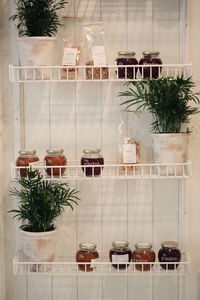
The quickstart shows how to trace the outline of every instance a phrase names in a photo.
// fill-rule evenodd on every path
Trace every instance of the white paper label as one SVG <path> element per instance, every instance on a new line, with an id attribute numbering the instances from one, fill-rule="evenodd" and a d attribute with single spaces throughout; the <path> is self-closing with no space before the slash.
<path id="1" fill-rule="evenodd" d="M 136 144 L 123 144 L 123 163 L 136 163 Z"/>
<path id="2" fill-rule="evenodd" d="M 66 65 L 75 66 L 76 64 L 76 62 L 78 51 L 76 48 L 65 47 L 64 50 L 63 56 L 62 65 Z"/>
<path id="3" fill-rule="evenodd" d="M 106 59 L 105 50 L 104 46 L 93 46 L 92 49 L 92 57 L 94 64 L 94 66 L 101 66 L 106 65 Z"/>
<path id="4" fill-rule="evenodd" d="M 113 255 L 112 253 L 112 262 L 129 262 L 129 258 L 128 254 L 118 255 Z"/>
<path id="5" fill-rule="evenodd" d="M 95 263 L 100 260 L 98 259 L 100 258 L 95 258 L 97 259 L 91 259 L 91 262 L 90 267 L 92 268 L 96 268 L 96 267 Z"/>

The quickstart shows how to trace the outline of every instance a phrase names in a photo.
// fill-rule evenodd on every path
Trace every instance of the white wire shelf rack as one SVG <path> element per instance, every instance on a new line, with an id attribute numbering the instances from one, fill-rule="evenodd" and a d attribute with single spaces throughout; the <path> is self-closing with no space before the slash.
<path id="1" fill-rule="evenodd" d="M 122 164 L 106 163 L 104 166 L 100 165 L 87 165 L 83 166 L 75 162 L 69 163 L 65 166 L 46 166 L 43 162 L 39 161 L 39 162 L 32 163 L 28 166 L 33 170 L 38 169 L 43 176 L 44 180 L 57 180 L 61 181 L 76 180 L 90 180 L 113 179 L 153 179 L 166 178 L 170 179 L 179 178 L 189 178 L 192 174 L 192 167 L 191 160 L 185 163 L 163 164 L 154 163 L 134 164 Z M 11 174 L 12 180 L 20 176 L 20 169 L 25 170 L 24 167 L 17 167 L 14 161 L 11 165 Z M 54 175 L 55 170 L 57 175 L 55 177 Z M 94 175 L 98 173 L 101 175 Z"/>
<path id="2" fill-rule="evenodd" d="M 178 75 L 184 74 L 184 76 L 188 77 L 192 75 L 192 63 L 188 64 L 173 64 L 153 65 L 139 65 L 135 66 L 125 65 L 122 66 L 120 65 L 92 66 L 69 66 L 71 67 L 63 66 L 21 66 L 9 65 L 9 80 L 12 82 L 63 82 L 86 81 L 91 81 L 95 82 L 100 81 L 138 81 L 144 78 L 148 72 L 148 77 L 152 78 L 156 73 L 158 77 L 162 77 L 171 76 L 175 77 Z M 131 73 L 132 78 L 128 77 Z"/>
<path id="3" fill-rule="evenodd" d="M 13 273 L 16 275 L 87 275 L 91 276 L 98 275 L 110 276 L 145 275 L 169 275 L 186 275 L 190 273 L 191 265 L 191 260 L 189 256 L 184 252 L 182 252 L 182 258 L 180 262 L 161 263 L 157 261 L 153 263 L 147 262 L 142 263 L 131 262 L 127 263 L 123 262 L 119 262 L 111 263 L 109 260 L 109 256 L 108 252 L 99 252 L 99 259 L 96 261 L 91 263 L 78 263 L 75 261 L 76 253 L 68 253 L 64 256 L 56 256 L 53 262 L 28 262 L 23 260 L 23 255 L 22 251 L 18 251 L 13 260 Z M 92 268 L 93 270 L 89 272 L 86 268 Z M 138 265 L 140 266 L 140 270 L 136 270 Z M 79 265 L 81 265 L 81 270 L 79 270 Z M 116 265 L 114 268 L 112 264 Z M 121 265 L 123 268 L 119 269 Z M 149 271 L 145 271 L 146 268 Z"/>

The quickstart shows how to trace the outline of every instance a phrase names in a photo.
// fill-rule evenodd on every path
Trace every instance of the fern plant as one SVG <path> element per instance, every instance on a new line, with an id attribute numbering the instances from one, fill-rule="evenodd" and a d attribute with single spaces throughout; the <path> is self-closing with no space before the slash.
<path id="1" fill-rule="evenodd" d="M 9 18 L 10 21 L 14 21 L 17 20 L 18 22 L 17 28 L 19 29 L 19 35 L 24 36 L 49 36 L 49 37 L 53 36 L 58 32 L 58 28 L 62 26 L 61 22 L 59 20 L 57 13 L 60 9 L 64 8 L 65 4 L 69 2 L 62 0 L 18 0 L 20 1 L 14 0 L 16 7 L 16 13 Z"/>
<path id="2" fill-rule="evenodd" d="M 155 79 L 150 79 L 148 78 L 138 82 L 134 81 L 125 83 L 128 87 L 127 91 L 119 93 L 119 97 L 128 97 L 129 99 L 121 103 L 121 105 L 126 105 L 126 107 L 137 106 L 137 110 L 142 109 L 146 109 L 153 115 L 152 131 L 160 133 L 180 133 L 182 129 L 182 125 L 189 123 L 191 114 L 192 115 L 199 113 L 199 108 L 190 106 L 190 103 L 194 102 L 199 104 L 198 92 L 192 92 L 195 85 L 191 77 L 185 79 L 183 75 L 175 77 L 177 78 L 170 77 Z"/>
<path id="3" fill-rule="evenodd" d="M 55 226 L 54 222 L 57 217 L 63 213 L 65 207 L 70 207 L 73 211 L 73 204 L 77 205 L 79 199 L 77 195 L 78 192 L 74 189 L 70 188 L 67 183 L 62 183 L 51 181 L 44 181 L 39 171 L 37 170 L 34 171 L 26 169 L 27 177 L 21 177 L 15 180 L 20 184 L 21 188 L 19 190 L 15 187 L 10 189 L 10 194 L 19 198 L 18 209 L 13 209 L 8 212 L 14 213 L 14 218 L 16 218 L 20 221 L 25 221 L 28 223 L 19 227 L 23 230 L 33 232 L 42 232 L 54 230 Z"/>

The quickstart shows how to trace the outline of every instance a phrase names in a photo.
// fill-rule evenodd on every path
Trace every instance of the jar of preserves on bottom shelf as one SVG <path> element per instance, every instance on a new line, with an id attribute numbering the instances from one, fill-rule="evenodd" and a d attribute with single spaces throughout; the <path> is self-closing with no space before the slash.
<path id="1" fill-rule="evenodd" d="M 137 72 L 138 68 L 134 66 L 138 66 L 138 62 L 136 58 L 135 57 L 135 52 L 120 51 L 119 53 L 118 51 L 118 56 L 116 60 L 116 64 L 119 65 L 129 65 L 134 67 L 118 67 L 118 78 L 123 79 L 136 79 L 137 75 Z"/>
<path id="2" fill-rule="evenodd" d="M 58 166 L 57 168 L 46 168 L 46 171 L 49 176 L 58 176 L 63 175 L 66 169 L 67 168 L 63 167 L 67 165 L 67 160 L 64 154 L 63 155 L 64 150 L 62 149 L 48 149 L 47 151 L 47 155 L 45 156 L 44 161 L 46 166 Z M 61 169 L 59 166 L 63 166 L 62 167 Z"/>
<path id="3" fill-rule="evenodd" d="M 135 249 L 133 252 L 132 257 L 132 261 L 135 262 L 145 262 L 147 263 L 151 262 L 155 262 L 155 253 L 152 249 L 152 245 L 153 244 L 149 243 L 140 242 L 135 244 Z M 136 270 L 143 271 L 150 271 L 151 267 L 153 267 L 153 264 L 136 264 L 135 266 Z"/>
<path id="4" fill-rule="evenodd" d="M 83 167 L 82 169 L 86 176 L 96 176 L 100 175 L 103 168 L 104 167 L 95 167 L 95 165 L 104 165 L 104 159 L 100 153 L 100 149 L 86 149 L 82 151 L 84 152 L 83 156 L 81 158 L 81 165 L 84 166 L 88 166 L 88 167 Z M 91 164 L 91 167 L 89 167 L 90 166 Z"/>
<path id="5" fill-rule="evenodd" d="M 34 162 L 39 161 L 39 159 L 36 155 L 36 150 L 20 150 L 19 152 L 19 156 L 16 161 L 16 166 L 21 167 L 29 167 L 29 164 Z M 20 168 L 20 175 L 23 177 L 27 176 L 26 175 L 26 169 L 24 168 Z"/>
<path id="6" fill-rule="evenodd" d="M 113 245 L 109 253 L 109 257 L 111 262 L 115 262 L 115 264 L 112 264 L 113 267 L 118 269 L 126 269 L 129 265 L 127 263 L 131 261 L 131 254 L 132 256 L 131 249 L 127 246 L 130 244 L 126 241 L 113 241 L 112 245 Z M 117 262 L 122 262 L 126 263 L 126 264 L 117 264 Z"/>
<path id="7" fill-rule="evenodd" d="M 99 257 L 98 251 L 96 249 L 96 245 L 93 243 L 88 242 L 84 242 L 79 245 L 79 248 L 81 248 L 77 251 L 76 256 L 76 262 L 80 263 L 80 262 L 84 263 L 84 264 L 79 264 L 79 270 L 86 272 L 90 272 L 94 270 L 95 266 L 95 262 Z M 85 263 L 90 262 L 88 263 L 90 264 L 85 264 Z"/>
<path id="8" fill-rule="evenodd" d="M 173 241 L 166 241 L 162 243 L 161 244 L 161 248 L 158 253 L 158 256 L 159 262 L 162 262 L 166 264 L 161 264 L 161 267 L 166 270 L 172 270 L 177 268 L 179 264 L 176 264 L 176 262 L 180 262 L 181 258 L 181 253 L 179 249 L 178 248 L 178 243 Z M 173 262 L 173 264 L 168 264 L 171 262 Z"/>
<path id="9" fill-rule="evenodd" d="M 144 51 L 143 54 L 143 58 L 139 60 L 139 65 L 144 65 L 143 69 L 141 66 L 139 69 L 142 77 L 145 78 L 154 78 L 154 79 L 158 78 L 162 70 L 162 67 L 154 66 L 156 67 L 145 67 L 145 65 L 162 65 L 162 60 L 158 57 L 160 53 L 156 51 Z"/>

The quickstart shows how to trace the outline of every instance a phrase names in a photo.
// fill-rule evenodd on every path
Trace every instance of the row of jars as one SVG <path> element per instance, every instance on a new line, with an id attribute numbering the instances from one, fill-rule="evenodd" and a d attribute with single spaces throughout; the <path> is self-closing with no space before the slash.
<path id="1" fill-rule="evenodd" d="M 44 158 L 44 162 L 47 167 L 46 171 L 49 176 L 60 176 L 64 175 L 66 168 L 63 167 L 67 165 L 67 159 L 64 153 L 64 149 L 48 149 L 45 157 Z M 36 150 L 19 150 L 19 156 L 16 161 L 16 166 L 20 167 L 20 175 L 24 177 L 26 174 L 26 169 L 22 167 L 28 167 L 30 163 L 40 161 L 36 154 Z M 81 158 L 81 166 L 96 165 L 104 165 L 104 159 L 100 153 L 100 149 L 85 149 Z M 101 174 L 101 167 L 93 167 L 95 168 L 87 167 L 83 167 L 82 169 L 86 176 L 97 176 Z M 52 166 L 57 166 L 56 168 L 52 168 Z M 59 168 L 60 165 L 63 168 Z"/>
<path id="2" fill-rule="evenodd" d="M 132 252 L 127 241 L 115 241 L 112 243 L 112 247 L 109 252 L 109 256 L 110 262 L 113 262 L 112 266 L 117 269 L 126 269 L 129 265 L 128 263 L 132 261 L 136 263 L 135 266 L 136 270 L 141 271 L 150 271 L 155 261 L 156 255 L 152 248 L 152 244 L 148 242 L 140 242 L 135 244 L 135 248 Z M 161 243 L 161 247 L 158 252 L 158 259 L 162 268 L 166 270 L 173 270 L 178 267 L 178 263 L 181 259 L 181 253 L 178 247 L 178 243 L 173 241 L 166 241 Z M 99 257 L 99 254 L 94 243 L 84 242 L 79 245 L 79 249 L 76 254 L 76 260 L 79 264 L 79 270 L 87 272 L 93 271 L 95 267 L 95 261 L 98 261 Z M 80 264 L 81 263 L 89 263 L 91 264 Z"/>
<path id="3" fill-rule="evenodd" d="M 119 65 L 129 65 L 136 66 L 138 65 L 138 61 L 135 57 L 136 52 L 126 51 L 120 51 L 116 60 L 116 64 Z M 139 60 L 139 65 L 162 65 L 162 61 L 159 57 L 160 52 L 154 51 L 145 51 L 143 52 L 143 56 L 144 57 Z M 140 75 L 141 73 L 142 78 L 158 78 L 161 72 L 162 68 L 154 66 L 155 67 L 139 67 Z M 125 78 L 130 79 L 136 79 L 137 77 L 137 73 L 138 69 L 137 67 L 133 68 L 129 67 L 125 68 L 126 67 L 119 67 L 118 70 L 118 78 L 123 79 Z"/>

